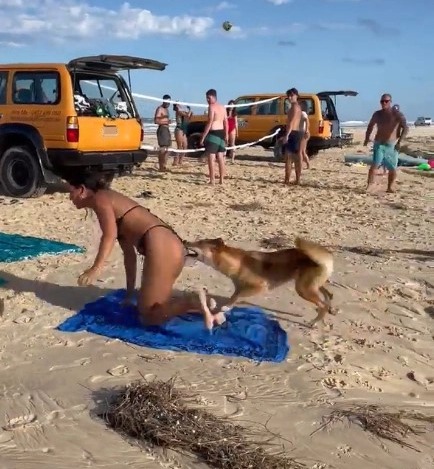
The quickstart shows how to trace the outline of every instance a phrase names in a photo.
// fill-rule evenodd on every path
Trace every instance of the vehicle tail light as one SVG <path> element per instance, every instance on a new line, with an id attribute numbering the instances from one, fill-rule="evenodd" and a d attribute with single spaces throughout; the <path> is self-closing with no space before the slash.
<path id="1" fill-rule="evenodd" d="M 140 142 L 143 142 L 144 140 L 144 130 L 142 125 L 141 127 Z"/>
<path id="2" fill-rule="evenodd" d="M 323 134 L 324 130 L 324 124 L 323 120 L 320 120 L 318 126 L 318 132 L 319 134 Z"/>
<path id="3" fill-rule="evenodd" d="M 77 143 L 79 140 L 79 132 L 78 117 L 76 116 L 68 116 L 66 122 L 66 138 L 67 142 L 73 143 Z"/>

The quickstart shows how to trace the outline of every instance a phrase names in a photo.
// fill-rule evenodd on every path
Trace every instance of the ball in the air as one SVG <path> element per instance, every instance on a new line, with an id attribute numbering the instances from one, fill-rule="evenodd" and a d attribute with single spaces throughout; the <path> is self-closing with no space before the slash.
<path id="1" fill-rule="evenodd" d="M 227 32 L 231 30 L 232 26 L 233 26 L 231 22 L 227 21 L 225 21 L 224 23 L 223 21 L 222 27 L 226 32 L 227 30 Z"/>

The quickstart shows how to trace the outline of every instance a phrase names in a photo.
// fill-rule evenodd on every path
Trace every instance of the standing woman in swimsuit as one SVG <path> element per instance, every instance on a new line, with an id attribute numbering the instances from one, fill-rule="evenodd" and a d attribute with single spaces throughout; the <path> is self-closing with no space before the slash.
<path id="1" fill-rule="evenodd" d="M 310 162 L 309 158 L 307 154 L 307 144 L 310 137 L 310 133 L 309 118 L 307 112 L 308 108 L 307 107 L 307 103 L 305 100 L 301 100 L 300 103 L 301 108 L 300 131 L 302 135 L 300 143 L 300 151 L 302 160 L 306 165 L 306 169 L 310 169 Z"/>
<path id="2" fill-rule="evenodd" d="M 175 112 L 176 119 L 175 136 L 176 141 L 178 150 L 186 150 L 188 146 L 187 137 L 187 133 L 188 121 L 192 114 L 190 108 L 185 109 L 178 104 L 174 104 L 173 109 Z M 176 153 L 173 162 L 173 166 L 180 165 L 182 164 L 185 153 Z"/>
<path id="3" fill-rule="evenodd" d="M 236 140 L 238 136 L 238 130 L 237 111 L 235 107 L 228 107 L 227 110 L 228 134 L 228 143 L 230 147 L 235 146 Z M 228 151 L 227 156 L 231 158 L 232 163 L 234 163 L 235 155 L 235 151 L 232 149 Z M 231 105 L 235 104 L 235 100 L 230 100 L 227 105 Z"/>
<path id="4" fill-rule="evenodd" d="M 135 296 L 135 290 L 137 267 L 137 252 L 145 257 L 141 285 L 137 300 L 137 307 L 145 325 L 159 325 L 174 317 L 193 310 L 203 312 L 199 299 L 187 298 L 172 299 L 173 287 L 184 266 L 185 250 L 182 240 L 170 227 L 147 209 L 139 205 L 131 199 L 109 188 L 110 181 L 99 174 L 84 172 L 74 168 L 74 172 L 67 176 L 63 176 L 69 185 L 70 199 L 77 209 L 92 209 L 97 216 L 102 233 L 98 252 L 93 265 L 79 276 L 78 285 L 91 285 L 102 272 L 117 239 L 123 252 L 127 292 L 126 302 L 132 303 Z"/>

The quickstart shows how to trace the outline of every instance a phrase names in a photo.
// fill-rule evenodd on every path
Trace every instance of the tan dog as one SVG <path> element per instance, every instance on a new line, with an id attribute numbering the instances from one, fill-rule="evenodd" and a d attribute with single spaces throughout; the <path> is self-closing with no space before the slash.
<path id="1" fill-rule="evenodd" d="M 227 310 L 234 306 L 240 298 L 248 297 L 271 290 L 291 280 L 295 280 L 295 289 L 299 296 L 317 306 L 318 315 L 311 323 L 312 327 L 320 319 L 323 323 L 325 315 L 331 310 L 331 301 L 333 296 L 324 286 L 329 279 L 333 271 L 333 258 L 331 253 L 323 247 L 315 243 L 299 238 L 295 240 L 295 248 L 279 250 L 270 252 L 254 251 L 248 251 L 228 246 L 219 238 L 201 240 L 194 242 L 185 242 L 186 247 L 197 259 L 230 278 L 234 284 L 235 290 L 227 306 L 223 309 Z M 222 319 L 220 314 L 213 317 L 207 307 L 205 293 L 201 292 L 200 296 L 207 327 L 212 329 L 214 322 L 220 323 Z"/>

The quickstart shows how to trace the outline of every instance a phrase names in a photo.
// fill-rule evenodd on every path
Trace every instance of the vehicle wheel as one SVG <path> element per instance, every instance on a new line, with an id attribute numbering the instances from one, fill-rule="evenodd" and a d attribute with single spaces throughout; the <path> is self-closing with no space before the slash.
<path id="1" fill-rule="evenodd" d="M 196 149 L 200 148 L 200 142 L 202 135 L 201 133 L 197 132 L 188 136 L 188 149 Z M 204 153 L 200 151 L 196 152 L 198 153 L 192 153 L 186 155 L 199 157 Z"/>
<path id="2" fill-rule="evenodd" d="M 274 160 L 275 161 L 280 162 L 284 161 L 283 148 L 282 142 L 280 141 L 276 141 L 273 148 Z"/>
<path id="3" fill-rule="evenodd" d="M 37 160 L 28 147 L 20 146 L 16 146 L 7 149 L 0 158 L 0 184 L 5 195 L 12 197 L 28 198 L 31 197 L 38 197 L 44 194 L 47 187 Z"/>

